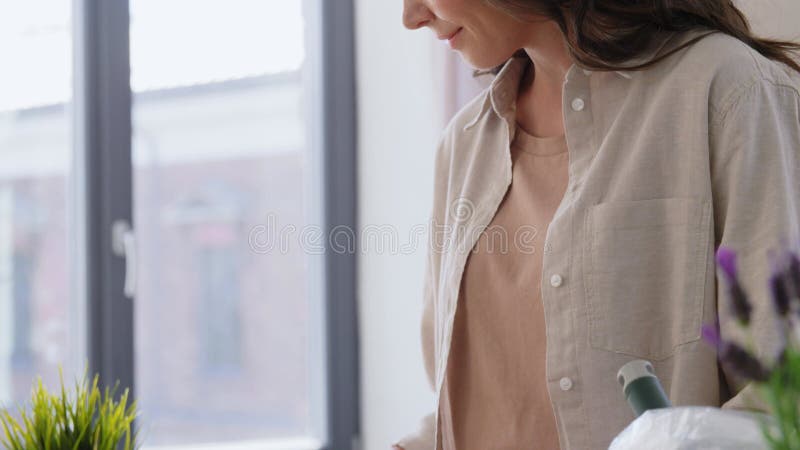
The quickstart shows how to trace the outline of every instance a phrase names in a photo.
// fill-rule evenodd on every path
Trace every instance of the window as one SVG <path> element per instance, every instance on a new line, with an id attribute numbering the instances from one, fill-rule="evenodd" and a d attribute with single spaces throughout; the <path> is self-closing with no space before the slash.
<path id="1" fill-rule="evenodd" d="M 234 249 L 229 246 L 209 247 L 201 251 L 199 257 L 201 288 L 203 300 L 200 312 L 200 329 L 203 352 L 202 361 L 203 369 L 209 373 L 229 371 L 237 371 L 242 367 L 243 359 L 242 332 L 243 322 L 242 317 L 244 312 L 240 304 L 240 284 L 238 259 Z"/>
<path id="2" fill-rule="evenodd" d="M 31 294 L 32 272 L 31 255 L 24 251 L 17 251 L 14 256 L 12 266 L 13 274 L 11 278 L 13 287 L 12 296 L 12 327 L 13 331 L 11 361 L 12 370 L 23 370 L 31 366 L 33 357 L 31 341 Z"/>
<path id="3" fill-rule="evenodd" d="M 349 448 L 358 437 L 358 415 L 354 253 L 314 252 L 305 247 L 299 230 L 312 226 L 327 230 L 355 224 L 355 114 L 351 1 L 293 0 L 54 0 L 0 5 L 0 54 L 11 69 L 0 72 L 0 147 L 5 161 L 0 170 L 0 402 L 25 401 L 33 378 L 40 373 L 53 385 L 59 363 L 71 374 L 86 361 L 107 385 L 116 380 L 133 391 L 142 412 L 139 424 L 146 449 L 286 449 Z M 288 243 L 266 251 L 258 245 L 264 237 Z"/>
<path id="4" fill-rule="evenodd" d="M 79 251 L 73 244 L 76 231 L 81 225 L 71 194 L 74 180 L 72 138 L 72 25 L 69 1 L 0 2 L 0 59 L 4 63 L 0 75 L 0 252 L 0 406 L 11 407 L 28 399 L 32 380 L 40 375 L 48 386 L 58 382 L 58 366 L 64 367 L 65 377 L 71 377 L 81 368 L 85 353 L 82 338 L 86 325 L 83 312 L 86 303 L 76 293 L 72 281 L 77 274 Z"/>

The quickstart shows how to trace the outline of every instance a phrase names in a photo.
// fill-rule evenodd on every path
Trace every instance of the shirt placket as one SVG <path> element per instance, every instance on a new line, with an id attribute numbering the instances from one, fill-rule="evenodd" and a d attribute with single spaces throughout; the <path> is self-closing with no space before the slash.
<path id="1" fill-rule="evenodd" d="M 497 86 L 497 102 L 506 105 L 501 111 L 497 120 L 501 120 L 504 131 L 502 140 L 504 152 L 497 157 L 502 159 L 502 164 L 490 164 L 496 171 L 490 179 L 497 180 L 497 184 L 493 184 L 484 191 L 488 194 L 478 201 L 473 212 L 474 216 L 474 221 L 461 224 L 454 229 L 464 230 L 464 234 L 454 236 L 457 261 L 453 267 L 453 272 L 446 276 L 453 282 L 449 283 L 452 295 L 448 297 L 446 325 L 441 338 L 441 345 L 444 349 L 439 356 L 439 365 L 436 394 L 440 402 L 442 397 L 441 391 L 446 371 L 458 298 L 458 291 L 461 285 L 461 280 L 468 256 L 477 241 L 492 219 L 506 193 L 511 182 L 512 168 L 510 145 L 515 129 L 515 105 L 510 102 L 511 98 L 507 83 Z M 444 433 L 452 430 L 443 430 L 439 414 L 439 407 L 435 412 L 436 431 L 435 440 L 437 450 L 444 450 Z M 447 439 L 452 442 L 452 433 Z"/>
<path id="2" fill-rule="evenodd" d="M 568 184 L 563 197 L 548 227 L 545 239 L 542 266 L 542 299 L 545 316 L 547 341 L 546 366 L 548 388 L 558 428 L 561 447 L 573 449 L 586 448 L 586 422 L 582 399 L 584 395 L 578 345 L 582 340 L 576 316 L 581 307 L 577 279 L 581 272 L 575 267 L 575 255 L 580 253 L 580 241 L 575 239 L 576 235 L 574 228 L 575 200 L 580 191 L 583 176 L 593 156 L 593 122 L 591 113 L 589 75 L 572 66 L 565 78 L 562 91 L 562 107 L 566 139 L 569 153 Z"/>

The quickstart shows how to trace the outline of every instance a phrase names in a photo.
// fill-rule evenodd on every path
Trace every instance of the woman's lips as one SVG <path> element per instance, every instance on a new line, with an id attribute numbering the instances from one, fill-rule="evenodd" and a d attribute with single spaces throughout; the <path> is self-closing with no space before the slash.
<path id="1" fill-rule="evenodd" d="M 462 28 L 460 28 L 450 36 L 447 39 L 448 44 L 452 47 L 454 47 L 454 43 L 456 38 L 460 33 L 462 30 Z"/>

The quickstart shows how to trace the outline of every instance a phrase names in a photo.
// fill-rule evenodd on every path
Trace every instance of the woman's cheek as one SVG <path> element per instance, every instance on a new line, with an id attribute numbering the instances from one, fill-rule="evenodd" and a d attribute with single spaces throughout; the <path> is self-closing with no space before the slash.
<path id="1" fill-rule="evenodd" d="M 470 9 L 474 9 L 477 2 L 473 0 L 430 0 L 430 8 L 438 17 L 444 20 L 461 26 L 459 19 L 469 15 Z"/>

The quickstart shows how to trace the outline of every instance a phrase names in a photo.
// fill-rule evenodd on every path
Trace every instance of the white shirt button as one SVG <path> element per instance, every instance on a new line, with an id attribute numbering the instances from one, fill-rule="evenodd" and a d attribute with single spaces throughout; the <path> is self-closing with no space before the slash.
<path id="1" fill-rule="evenodd" d="M 571 105 L 572 109 L 576 111 L 581 111 L 584 109 L 585 105 L 584 101 L 580 98 L 576 98 L 572 100 Z"/>
<path id="2" fill-rule="evenodd" d="M 559 383 L 560 387 L 563 391 L 567 391 L 571 389 L 573 385 L 573 383 L 571 379 L 567 377 L 564 377 L 560 379 Z"/>
<path id="3" fill-rule="evenodd" d="M 558 287 L 562 285 L 563 281 L 563 279 L 561 275 L 557 274 L 553 274 L 550 278 L 550 285 L 554 287 Z"/>

